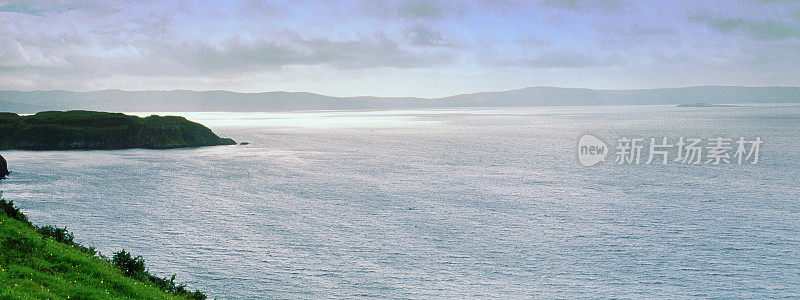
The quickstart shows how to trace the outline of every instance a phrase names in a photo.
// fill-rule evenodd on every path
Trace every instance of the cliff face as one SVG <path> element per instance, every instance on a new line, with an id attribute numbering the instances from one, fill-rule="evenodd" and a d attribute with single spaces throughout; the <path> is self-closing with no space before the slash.
<path id="1" fill-rule="evenodd" d="M 6 176 L 10 174 L 7 167 L 7 162 L 3 156 L 1 154 L 0 157 L 0 179 L 4 179 Z"/>
<path id="2" fill-rule="evenodd" d="M 189 121 L 182 117 L 168 116 L 152 116 L 143 118 L 116 113 L 85 111 L 48 111 L 29 116 L 22 116 L 12 113 L 0 113 L 0 149 L 49 150 L 72 150 L 81 149 L 104 150 L 138 148 L 161 149 L 236 144 L 233 140 L 219 137 L 208 128 L 198 123 Z"/>

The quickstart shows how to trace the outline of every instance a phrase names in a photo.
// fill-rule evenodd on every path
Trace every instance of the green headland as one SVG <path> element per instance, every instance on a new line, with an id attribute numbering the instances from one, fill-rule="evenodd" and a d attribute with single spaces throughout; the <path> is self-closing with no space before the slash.
<path id="1" fill-rule="evenodd" d="M 13 113 L 0 113 L 0 149 L 39 150 L 106 150 L 140 148 L 155 149 L 164 149 L 237 144 L 232 139 L 219 137 L 208 128 L 198 123 L 176 116 L 157 116 L 141 117 L 115 113 L 76 110 L 72 111 L 50 111 L 40 112 L 33 115 L 20 115 Z"/>

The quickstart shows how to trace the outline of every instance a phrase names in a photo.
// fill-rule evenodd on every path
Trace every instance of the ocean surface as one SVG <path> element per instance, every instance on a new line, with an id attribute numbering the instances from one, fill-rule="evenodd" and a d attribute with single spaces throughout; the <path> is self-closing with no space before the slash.
<path id="1" fill-rule="evenodd" d="M 667 106 L 622 106 L 614 107 L 584 107 L 370 111 L 328 111 L 285 113 L 174 113 L 205 124 L 220 135 L 251 144 L 174 150 L 69 151 L 63 152 L 2 151 L 14 173 L 0 184 L 4 197 L 17 203 L 34 223 L 66 226 L 81 244 L 94 245 L 106 255 L 122 249 L 144 256 L 151 272 L 165 277 L 176 273 L 178 281 L 222 299 L 307 298 L 575 298 L 800 297 L 800 106 L 770 106 L 683 108 Z M 757 164 L 644 164 L 613 164 L 613 153 L 601 164 L 587 168 L 578 163 L 576 144 L 582 134 L 593 134 L 613 147 L 620 138 L 700 138 L 763 139 Z"/>

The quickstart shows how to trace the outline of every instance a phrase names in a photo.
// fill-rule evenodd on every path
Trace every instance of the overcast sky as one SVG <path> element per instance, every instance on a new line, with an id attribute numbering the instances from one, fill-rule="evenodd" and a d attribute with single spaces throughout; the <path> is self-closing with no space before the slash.
<path id="1" fill-rule="evenodd" d="M 506 0 L 440 1 L 124 1 L 0 1 L 0 89 L 13 90 L 163 90 L 302 91 L 339 96 L 371 95 L 432 97 L 482 91 L 506 90 L 532 86 L 582 87 L 604 89 L 675 87 L 699 85 L 800 86 L 800 1 L 763 0 L 737 1 L 591 1 L 567 0 L 521 1 Z"/>

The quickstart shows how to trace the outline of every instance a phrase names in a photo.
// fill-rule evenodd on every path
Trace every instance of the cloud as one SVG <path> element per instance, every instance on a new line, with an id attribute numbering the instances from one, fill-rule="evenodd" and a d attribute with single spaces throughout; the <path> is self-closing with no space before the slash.
<path id="1" fill-rule="evenodd" d="M 622 59 L 617 55 L 603 55 L 603 56 L 579 53 L 560 51 L 562 52 L 549 52 L 538 55 L 534 57 L 500 61 L 496 64 L 499 66 L 507 66 L 534 69 L 561 69 L 584 68 L 604 67 L 618 65 L 622 65 Z"/>
<path id="2" fill-rule="evenodd" d="M 416 46 L 433 47 L 454 47 L 455 45 L 451 42 L 445 39 L 442 33 L 440 32 L 424 26 L 417 26 L 408 29 L 407 33 L 407 37 L 411 44 Z"/>
<path id="3" fill-rule="evenodd" d="M 0 12 L 6 12 L 19 13 L 39 16 L 43 14 L 46 10 L 42 9 L 38 9 L 22 5 L 16 4 L 8 4 L 0 6 Z"/>
<path id="4" fill-rule="evenodd" d="M 633 78 L 640 72 L 662 76 L 661 83 L 687 74 L 715 74 L 719 70 L 740 68 L 743 77 L 762 66 L 780 66 L 781 78 L 799 75 L 798 54 L 778 52 L 800 43 L 799 1 L 774 0 L 665 2 L 661 1 L 597 0 L 364 0 L 342 1 L 329 0 L 201 2 L 185 0 L 130 2 L 110 0 L 0 1 L 0 78 L 4 87 L 23 81 L 34 87 L 40 82 L 67 89 L 76 82 L 102 82 L 107 78 L 125 78 L 107 82 L 105 87 L 118 88 L 164 79 L 182 83 L 200 81 L 223 90 L 237 78 L 270 78 L 262 81 L 274 83 L 275 78 L 299 78 L 297 82 L 310 85 L 319 78 L 332 78 L 344 74 L 378 76 L 372 82 L 386 82 L 405 77 L 412 79 L 396 83 L 394 90 L 403 90 L 407 84 L 438 81 L 440 76 L 451 76 L 447 84 L 473 80 L 465 86 L 490 86 L 494 81 L 505 87 L 555 78 L 552 74 L 582 74 L 584 82 L 618 82 L 606 75 L 612 72 Z M 509 83 L 501 78 L 520 78 L 518 83 Z M 709 82 L 698 75 L 688 75 L 700 82 Z M 494 74 L 498 78 L 484 78 L 475 74 Z M 724 78 L 728 71 L 720 71 L 719 78 Z M 669 74 L 673 70 L 682 70 L 680 74 Z"/>
<path id="5" fill-rule="evenodd" d="M 0 13 L 16 13 L 42 17 L 48 14 L 59 14 L 65 12 L 78 10 L 90 13 L 97 14 L 109 13 L 117 11 L 99 2 L 73 1 L 67 1 L 65 4 L 58 1 L 47 2 L 25 1 L 14 1 L 11 3 L 0 5 Z"/>
<path id="6" fill-rule="evenodd" d="M 400 4 L 397 10 L 400 17 L 415 19 L 438 19 L 444 17 L 444 8 L 436 1 L 407 1 L 407 2 Z"/>
<path id="7" fill-rule="evenodd" d="M 111 2 L 95 5 L 89 2 L 54 3 L 49 5 L 22 2 L 0 6 L 14 13 L 0 13 L 0 75 L 8 82 L 24 78 L 53 82 L 64 82 L 125 76 L 135 77 L 185 77 L 228 78 L 258 73 L 280 73 L 288 66 L 322 66 L 337 70 L 356 70 L 390 68 L 399 69 L 428 68 L 448 65 L 456 60 L 458 53 L 447 48 L 442 34 L 424 26 L 414 27 L 404 35 L 385 34 L 383 26 L 372 32 L 357 33 L 358 27 L 336 24 L 336 28 L 350 29 L 351 34 L 340 36 L 326 34 L 331 30 L 321 30 L 322 34 L 315 34 L 304 28 L 330 29 L 317 23 L 317 18 L 304 19 L 309 23 L 296 22 L 309 11 L 290 10 L 286 5 L 251 1 L 218 13 L 215 7 L 184 7 L 179 3 L 154 3 L 123 8 L 123 4 Z M 409 8 L 408 13 L 414 11 L 424 18 L 426 7 Z M 265 12 L 276 12 L 267 18 Z M 212 15 L 205 15 L 206 11 L 214 11 Z"/>
<path id="8" fill-rule="evenodd" d="M 41 48 L 24 45 L 17 41 L 17 40 L 6 37 L 0 37 L 0 67 L 22 68 L 29 67 L 34 67 L 38 68 L 45 67 L 56 67 L 63 66 L 67 63 L 63 59 L 49 55 L 46 50 L 42 50 Z"/>
<path id="9" fill-rule="evenodd" d="M 301 39 L 297 33 L 287 33 L 282 42 L 264 41 L 249 44 L 233 41 L 221 49 L 215 48 L 197 42 L 187 47 L 184 45 L 173 49 L 172 57 L 188 66 L 193 66 L 203 73 L 225 72 L 227 70 L 248 71 L 290 65 L 314 65 L 323 64 L 343 69 L 357 69 L 387 67 L 403 68 L 426 67 L 443 63 L 450 59 L 444 55 L 429 52 L 404 49 L 396 42 L 382 36 L 344 41 L 333 41 L 326 39 Z"/>
<path id="10" fill-rule="evenodd" d="M 621 10 L 627 6 L 622 2 L 615 0 L 545 0 L 540 3 L 546 7 L 564 9 L 579 12 L 598 12 L 609 13 L 622 11 Z"/>
<path id="11" fill-rule="evenodd" d="M 800 27 L 784 22 L 768 20 L 753 20 L 741 18 L 718 18 L 705 15 L 696 15 L 694 18 L 695 21 L 706 25 L 711 28 L 723 34 L 742 33 L 748 36 L 761 40 L 776 40 L 800 37 Z"/>
<path id="12" fill-rule="evenodd" d="M 416 51 L 402 48 L 398 43 L 382 36 L 346 41 L 333 41 L 325 39 L 301 39 L 297 33 L 287 33 L 280 42 L 264 40 L 247 43 L 235 39 L 222 45 L 211 45 L 198 41 L 169 42 L 163 41 L 153 44 L 125 45 L 107 48 L 88 43 L 73 46 L 67 51 L 58 52 L 42 45 L 50 45 L 55 49 L 56 42 L 25 45 L 16 40 L 7 38 L 0 39 L 0 67 L 4 67 L 5 72 L 17 72 L 24 71 L 54 74 L 69 72 L 75 76 L 98 77 L 114 75 L 157 76 L 192 76 L 239 75 L 254 72 L 275 71 L 285 66 L 304 65 L 326 65 L 339 69 L 361 69 L 386 67 L 401 68 L 432 67 L 452 61 L 452 57 L 444 52 Z"/>
<path id="13" fill-rule="evenodd" d="M 399 1 L 393 0 L 389 1 L 385 0 L 375 0 L 373 1 L 355 1 L 360 3 L 361 14 L 366 16 L 373 15 L 383 18 L 399 19 L 409 21 L 422 21 L 426 22 L 439 21 L 463 14 L 476 3 L 472 2 L 464 1 L 428 0 L 403 0 Z"/>

